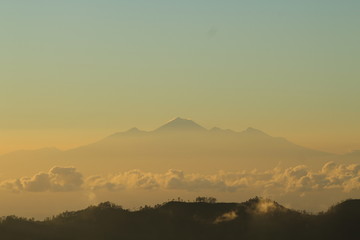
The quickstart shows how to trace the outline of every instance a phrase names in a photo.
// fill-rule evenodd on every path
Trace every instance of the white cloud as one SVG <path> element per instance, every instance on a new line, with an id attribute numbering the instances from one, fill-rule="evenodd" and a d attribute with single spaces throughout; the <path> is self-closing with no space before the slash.
<path id="1" fill-rule="evenodd" d="M 348 193 L 360 190 L 360 164 L 347 165 L 330 162 L 324 165 L 321 170 L 314 171 L 303 165 L 288 168 L 284 169 L 276 168 L 265 171 L 259 171 L 255 170 L 251 171 L 227 172 L 221 171 L 215 174 L 187 174 L 180 170 L 171 169 L 164 173 L 155 173 L 138 170 L 134 170 L 105 176 L 90 176 L 84 182 L 82 176 L 75 168 L 69 167 L 55 167 L 51 169 L 46 173 L 39 173 L 31 177 L 25 177 L 1 182 L 0 186 L 4 189 L 15 191 L 44 192 L 46 191 L 59 192 L 81 190 L 94 190 L 103 189 L 113 191 L 120 191 L 128 189 L 157 190 L 156 189 L 170 190 L 201 191 L 236 192 L 250 190 L 261 195 L 265 193 L 271 193 L 271 195 L 293 193 L 297 194 L 300 196 L 310 192 L 318 192 L 336 189 L 341 192 Z"/>
<path id="2" fill-rule="evenodd" d="M 256 206 L 254 210 L 254 213 L 259 214 L 264 214 L 275 211 L 277 208 L 277 207 L 274 202 L 268 199 L 259 199 L 258 204 L 257 202 Z"/>
<path id="3" fill-rule="evenodd" d="M 81 189 L 81 185 L 83 184 L 83 179 L 81 173 L 77 172 L 75 168 L 69 167 L 54 167 L 47 172 L 48 173 L 41 172 L 37 174 L 32 177 L 24 177 L 19 179 L 3 181 L 0 185 L 1 187 L 8 190 L 15 191 L 43 192 L 47 191 L 58 192 L 73 191 Z"/>
<path id="4" fill-rule="evenodd" d="M 91 189 L 105 188 L 111 190 L 134 189 L 159 189 L 176 190 L 199 191 L 205 190 L 224 191 L 231 192 L 251 189 L 255 189 L 261 192 L 267 191 L 285 194 L 283 193 L 298 192 L 300 195 L 308 192 L 317 191 L 323 191 L 336 188 L 344 192 L 354 191 L 360 188 L 360 165 L 345 165 L 331 162 L 324 165 L 322 169 L 318 171 L 314 171 L 303 165 L 283 169 L 277 168 L 266 171 L 259 171 L 255 170 L 251 171 L 231 172 L 220 172 L 212 175 L 198 174 L 185 174 L 182 170 L 171 169 L 164 173 L 157 174 L 138 170 L 134 170 L 118 174 L 105 177 L 96 176 L 88 178 L 86 182 Z"/>
<path id="5" fill-rule="evenodd" d="M 231 211 L 226 213 L 225 213 L 222 215 L 216 218 L 217 219 L 213 222 L 215 223 L 219 223 L 231 221 L 237 218 L 238 216 L 236 212 L 235 211 Z"/>

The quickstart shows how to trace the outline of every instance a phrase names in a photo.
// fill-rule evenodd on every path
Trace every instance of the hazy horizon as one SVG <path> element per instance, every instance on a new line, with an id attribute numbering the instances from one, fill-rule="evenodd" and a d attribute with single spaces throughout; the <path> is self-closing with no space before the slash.
<path id="1" fill-rule="evenodd" d="M 68 150 L 96 142 L 112 134 L 119 132 L 125 132 L 131 129 L 136 128 L 140 130 L 149 132 L 153 131 L 159 127 L 161 123 L 159 123 L 154 127 L 145 129 L 137 126 L 133 126 L 125 129 L 89 130 L 81 130 L 80 134 L 78 129 L 57 130 L 53 129 L 31 130 L 7 130 L 13 134 L 13 135 L 9 142 L 7 142 L 5 146 L 11 144 L 11 140 L 18 141 L 21 137 L 21 142 L 19 145 L 15 144 L 9 148 L 1 149 L 0 155 L 22 150 L 37 150 L 45 148 L 54 148 L 65 151 Z M 236 128 L 237 129 L 232 129 L 225 126 L 220 128 L 225 130 L 231 130 L 237 132 L 242 132 L 249 128 L 257 129 L 271 135 L 271 136 L 284 138 L 298 145 L 316 150 L 337 154 L 343 154 L 350 153 L 354 151 L 360 150 L 360 145 L 353 145 L 353 149 L 348 147 L 336 151 L 337 147 L 341 147 L 341 144 L 334 148 L 333 146 L 321 147 L 299 142 L 293 141 L 285 136 L 282 136 L 278 134 L 271 134 L 264 129 L 260 129 L 251 125 L 250 125 L 242 129 Z M 206 129 L 219 128 L 219 126 L 210 126 L 205 123 L 203 123 Z M 164 124 L 180 117 L 174 117 L 162 122 Z M 54 134 L 61 139 L 53 140 Z M 189 118 L 185 118 L 196 122 L 197 120 Z M 51 142 L 56 145 L 49 144 Z M 321 145 L 325 143 L 317 143 Z"/>

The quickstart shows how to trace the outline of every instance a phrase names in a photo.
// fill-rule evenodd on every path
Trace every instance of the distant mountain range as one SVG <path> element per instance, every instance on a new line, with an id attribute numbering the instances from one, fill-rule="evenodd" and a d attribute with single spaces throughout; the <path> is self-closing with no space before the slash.
<path id="1" fill-rule="evenodd" d="M 356 162 L 360 153 L 349 156 L 342 156 L 302 147 L 290 142 L 283 138 L 273 137 L 259 130 L 252 128 L 239 132 L 217 128 L 207 129 L 191 120 L 180 118 L 176 118 L 152 131 L 144 131 L 134 128 L 124 132 L 115 133 L 95 143 L 64 151 L 49 148 L 35 151 L 19 151 L 0 156 L 0 169 L 6 169 L 9 173 L 14 170 L 19 174 L 32 170 L 36 171 L 40 169 L 45 170 L 55 165 L 73 165 L 87 173 L 92 173 L 127 170 L 135 168 L 152 171 L 162 171 L 172 168 L 176 168 L 192 172 L 213 172 L 221 169 L 235 171 L 245 169 L 268 169 L 278 166 L 285 167 L 303 164 L 315 167 L 319 167 L 328 161 L 351 157 Z"/>

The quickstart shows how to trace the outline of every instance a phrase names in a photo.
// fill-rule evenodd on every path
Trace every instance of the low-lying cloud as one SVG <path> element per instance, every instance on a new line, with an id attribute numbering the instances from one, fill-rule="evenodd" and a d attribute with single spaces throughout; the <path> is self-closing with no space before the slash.
<path id="1" fill-rule="evenodd" d="M 157 189 L 197 191 L 206 190 L 210 190 L 232 192 L 249 189 L 251 188 L 266 191 L 281 193 L 297 192 L 301 194 L 316 191 L 324 191 L 328 189 L 338 189 L 344 192 L 348 192 L 355 191 L 360 189 L 360 164 L 347 165 L 330 162 L 324 165 L 321 170 L 315 171 L 310 169 L 304 165 L 297 166 L 284 169 L 276 168 L 266 171 L 261 171 L 221 172 L 212 175 L 196 174 L 186 174 L 180 170 L 171 169 L 164 173 L 160 174 L 135 170 L 114 175 L 106 176 L 95 176 L 88 178 L 86 182 L 88 187 L 92 189 L 99 189 L 104 188 L 110 190 L 135 189 L 146 189 L 148 190 Z"/>
<path id="2" fill-rule="evenodd" d="M 296 193 L 300 195 L 316 191 L 326 191 L 332 189 L 336 189 L 347 193 L 360 190 L 360 164 L 347 165 L 330 162 L 324 165 L 320 170 L 312 170 L 305 166 L 301 165 L 285 169 L 277 168 L 266 171 L 259 171 L 221 172 L 209 175 L 201 174 L 187 174 L 180 170 L 171 169 L 164 173 L 154 173 L 135 170 L 104 176 L 91 176 L 83 180 L 82 176 L 75 168 L 69 167 L 55 167 L 46 173 L 39 173 L 31 177 L 24 177 L 19 179 L 3 181 L 0 185 L 3 189 L 14 191 L 42 192 L 46 191 L 57 192 L 84 190 L 97 190 L 102 189 L 112 191 L 122 191 L 127 189 L 154 190 L 162 189 L 167 190 L 203 191 L 207 190 L 225 192 L 236 192 L 244 190 L 255 190 L 260 195 L 267 192 L 274 194 Z"/>
<path id="3" fill-rule="evenodd" d="M 83 182 L 83 178 L 81 173 L 77 172 L 75 168 L 71 167 L 54 167 L 47 172 L 41 172 L 37 174 L 32 177 L 25 177 L 18 179 L 3 181 L 0 185 L 3 189 L 5 189 L 17 192 L 21 191 L 36 192 L 48 192 L 46 191 L 55 192 L 62 192 L 80 190 L 82 186 Z"/>
<path id="4" fill-rule="evenodd" d="M 232 211 L 225 213 L 218 217 L 214 222 L 215 224 L 224 222 L 228 222 L 233 220 L 237 218 L 238 216 L 236 212 L 235 211 Z"/>

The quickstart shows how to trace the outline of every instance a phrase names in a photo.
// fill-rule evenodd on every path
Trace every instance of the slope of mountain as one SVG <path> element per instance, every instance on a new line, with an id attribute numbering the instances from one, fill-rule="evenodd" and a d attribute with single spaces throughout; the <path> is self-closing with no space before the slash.
<path id="1" fill-rule="evenodd" d="M 349 153 L 342 155 L 341 158 L 344 162 L 345 163 L 354 163 L 359 164 L 360 162 L 360 150 L 356 150 L 354 151 L 353 151 Z"/>
<path id="2" fill-rule="evenodd" d="M 176 131 L 174 132 L 180 131 L 184 132 L 193 131 L 206 131 L 206 129 L 198 124 L 191 120 L 185 119 L 178 117 L 170 121 L 153 131 L 154 132 L 169 132 Z"/>
<path id="3" fill-rule="evenodd" d="M 242 132 L 237 132 L 215 128 L 208 130 L 199 125 L 191 120 L 177 118 L 152 131 L 147 132 L 134 129 L 121 133 L 114 134 L 93 144 L 70 150 L 65 153 L 68 159 L 74 159 L 77 163 L 85 159 L 88 165 L 101 159 L 101 162 L 114 166 L 118 169 L 130 169 L 137 168 L 145 170 L 160 171 L 176 168 L 188 171 L 204 172 L 205 166 L 208 172 L 213 172 L 221 169 L 225 170 L 258 169 L 267 169 L 279 166 L 292 166 L 300 164 L 305 164 L 319 167 L 332 155 L 322 152 L 301 147 L 282 138 L 273 137 L 257 129 L 249 128 Z"/>
<path id="4" fill-rule="evenodd" d="M 152 131 L 142 131 L 136 128 L 113 134 L 97 142 L 62 152 L 57 152 L 46 155 L 36 154 L 32 156 L 29 152 L 11 157 L 11 161 L 28 161 L 33 163 L 37 166 L 49 162 L 64 165 L 73 165 L 87 173 L 93 173 L 121 171 L 137 168 L 147 171 L 165 171 L 172 168 L 181 169 L 188 172 L 215 172 L 221 169 L 235 171 L 246 169 L 267 169 L 279 166 L 287 167 L 302 164 L 319 167 L 332 157 L 332 154 L 305 148 L 292 143 L 282 138 L 273 137 L 259 130 L 252 128 L 239 132 L 217 128 L 208 130 L 191 120 L 177 118 Z M 0 157 L 0 166 L 5 163 L 9 163 L 9 155 Z"/>

